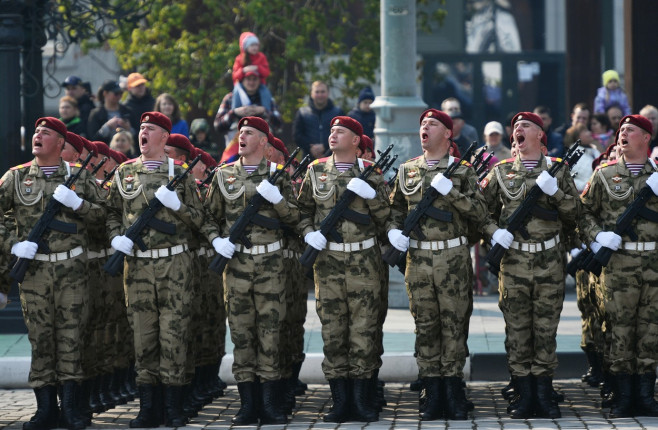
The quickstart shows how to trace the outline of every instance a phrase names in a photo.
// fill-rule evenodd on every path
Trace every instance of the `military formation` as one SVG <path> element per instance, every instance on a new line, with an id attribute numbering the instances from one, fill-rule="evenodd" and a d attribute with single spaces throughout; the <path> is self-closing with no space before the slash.
<path id="1" fill-rule="evenodd" d="M 503 392 L 511 418 L 560 418 L 560 400 L 551 383 L 557 366 L 556 334 L 564 297 L 568 253 L 577 282 L 579 306 L 585 318 L 584 345 L 592 368 L 583 381 L 603 385 L 602 396 L 612 418 L 658 414 L 654 393 L 658 355 L 657 263 L 658 167 L 647 155 L 652 132 L 651 122 L 635 114 L 622 118 L 616 143 L 621 157 L 597 167 L 582 193 L 577 192 L 570 170 L 580 154 L 574 149 L 563 159 L 546 156 L 546 136 L 540 116 L 522 111 L 512 118 L 512 157 L 487 168 L 484 150 L 473 156 L 474 144 L 462 156 L 453 141 L 453 120 L 444 112 L 429 108 L 419 117 L 420 156 L 399 164 L 394 180 L 387 181 L 383 173 L 395 162 L 389 146 L 375 161 L 373 144 L 357 120 L 342 115 L 332 118 L 326 157 L 299 162 L 261 117 L 245 117 L 238 122 L 238 161 L 220 165 L 172 129 L 170 118 L 156 111 L 142 114 L 139 131 L 140 156 L 129 160 L 100 142 L 93 142 L 69 132 L 57 118 L 39 118 L 32 140 L 34 160 L 10 169 L 0 180 L 0 240 L 6 257 L 2 288 L 8 285 L 7 275 L 19 282 L 21 302 L 32 350 L 29 380 L 37 401 L 37 412 L 23 429 L 86 428 L 94 414 L 139 397 L 139 411 L 130 428 L 182 427 L 227 387 L 219 378 L 227 319 L 233 344 L 233 369 L 242 406 L 233 418 L 234 425 L 285 424 L 304 388 L 298 377 L 304 357 L 307 278 L 313 278 L 324 349 L 323 371 L 331 389 L 333 406 L 322 418 L 327 422 L 376 422 L 386 402 L 378 376 L 384 350 L 382 340 L 387 306 L 389 265 L 403 270 L 416 332 L 420 420 L 466 420 L 473 405 L 466 396 L 463 371 L 468 354 L 467 337 L 473 297 L 472 245 L 484 246 L 491 270 L 499 275 L 499 306 L 505 319 L 507 362 L 512 381 Z"/>

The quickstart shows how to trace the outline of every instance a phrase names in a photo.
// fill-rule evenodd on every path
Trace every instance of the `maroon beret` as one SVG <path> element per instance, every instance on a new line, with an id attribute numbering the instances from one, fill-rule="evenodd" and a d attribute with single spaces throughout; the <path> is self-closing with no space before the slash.
<path id="1" fill-rule="evenodd" d="M 159 126 L 169 133 L 171 132 L 171 126 L 172 128 L 171 120 L 167 116 L 162 113 L 158 112 L 146 112 L 141 115 L 140 123 L 149 123 L 154 124 Z"/>
<path id="2" fill-rule="evenodd" d="M 195 151 L 195 147 L 191 143 L 187 137 L 181 134 L 174 133 L 169 136 L 165 145 L 169 146 L 179 148 L 184 150 L 188 152 L 192 157 Z"/>
<path id="3" fill-rule="evenodd" d="M 290 156 L 289 152 L 286 147 L 282 140 L 278 138 L 273 136 L 272 141 L 271 143 L 273 147 L 279 151 L 285 156 L 286 160 Z"/>
<path id="4" fill-rule="evenodd" d="M 423 120 L 427 117 L 435 118 L 445 125 L 445 127 L 452 131 L 453 129 L 453 122 L 451 117 L 446 113 L 436 109 L 431 108 L 424 111 L 421 115 L 419 120 L 419 124 L 421 124 Z"/>
<path id="5" fill-rule="evenodd" d="M 359 147 L 364 154 L 366 152 L 366 150 L 370 150 L 370 152 L 374 152 L 374 147 L 373 142 L 370 137 L 366 135 L 362 135 L 361 137 L 361 141 Z"/>
<path id="6" fill-rule="evenodd" d="M 356 120 L 350 117 L 346 116 L 335 116 L 331 121 L 331 127 L 336 126 L 341 126 L 347 128 L 360 137 L 363 133 L 363 128 L 361 124 Z"/>
<path id="7" fill-rule="evenodd" d="M 203 150 L 198 148 L 196 148 L 197 154 L 201 154 L 201 162 L 203 162 L 208 168 L 213 169 L 217 166 L 218 163 L 216 161 L 210 154 Z"/>
<path id="8" fill-rule="evenodd" d="M 257 117 L 249 116 L 251 117 L 244 117 L 239 121 L 238 128 L 240 129 L 244 126 L 252 127 L 262 132 L 267 135 L 270 133 L 269 125 L 264 119 Z"/>
<path id="9" fill-rule="evenodd" d="M 96 150 L 98 154 L 108 157 L 111 157 L 111 150 L 108 145 L 103 142 L 94 142 L 95 144 Z"/>
<path id="10" fill-rule="evenodd" d="M 640 115 L 627 115 L 620 120 L 619 127 L 620 129 L 623 124 L 629 123 L 635 125 L 639 127 L 650 134 L 654 133 L 653 132 L 653 128 L 651 122 L 646 118 Z"/>
<path id="11" fill-rule="evenodd" d="M 461 154 L 456 143 L 454 141 L 450 141 L 450 145 L 452 150 L 452 154 L 451 155 L 456 158 L 461 158 Z M 469 161 L 471 160 L 466 160 Z"/>
<path id="12" fill-rule="evenodd" d="M 82 153 L 84 146 L 83 138 L 80 136 L 76 134 L 71 132 L 67 132 L 65 136 L 65 138 L 66 142 L 72 145 L 78 153 Z"/>
<path id="13" fill-rule="evenodd" d="M 541 117 L 531 112 L 518 112 L 513 118 L 511 122 L 511 126 L 514 127 L 514 125 L 517 121 L 524 120 L 530 121 L 537 125 L 543 129 L 544 124 Z"/>
<path id="14" fill-rule="evenodd" d="M 57 118 L 51 117 L 43 117 L 38 119 L 35 123 L 35 128 L 42 126 L 53 130 L 60 134 L 62 137 L 66 137 L 67 133 L 67 128 L 65 124 Z"/>
<path id="15" fill-rule="evenodd" d="M 92 142 L 85 138 L 83 138 L 84 146 L 87 151 L 93 153 L 95 157 L 97 154 L 98 156 L 98 150 L 96 146 L 97 144 L 101 144 L 105 145 L 105 143 L 100 141 L 96 141 Z"/>
<path id="16" fill-rule="evenodd" d="M 120 164 L 128 160 L 127 156 L 121 152 L 114 150 L 110 149 L 110 157 L 118 163 Z"/>

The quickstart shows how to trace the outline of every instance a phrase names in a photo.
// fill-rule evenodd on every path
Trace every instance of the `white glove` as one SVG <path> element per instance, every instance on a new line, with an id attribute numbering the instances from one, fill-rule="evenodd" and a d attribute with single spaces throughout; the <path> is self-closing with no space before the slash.
<path id="1" fill-rule="evenodd" d="M 327 241 L 323 234 L 319 231 L 314 231 L 306 234 L 304 239 L 307 244 L 320 251 L 324 249 L 327 245 Z"/>
<path id="2" fill-rule="evenodd" d="M 601 244 L 595 241 L 590 244 L 590 248 L 592 251 L 592 252 L 596 254 L 601 248 L 602 247 Z"/>
<path id="3" fill-rule="evenodd" d="M 391 244 L 395 248 L 400 251 L 405 252 L 409 249 L 409 237 L 403 235 L 401 230 L 397 229 L 391 229 L 388 233 L 388 237 Z"/>
<path id="4" fill-rule="evenodd" d="M 217 253 L 228 259 L 232 258 L 235 251 L 235 244 L 230 242 L 229 238 L 224 238 L 218 237 L 212 240 L 212 244 L 215 249 Z"/>
<path id="5" fill-rule="evenodd" d="M 12 254 L 19 258 L 34 259 L 36 253 L 38 249 L 38 244 L 34 242 L 28 241 L 21 241 L 23 242 L 18 242 L 13 245 L 11 249 L 11 254 Z"/>
<path id="6" fill-rule="evenodd" d="M 573 259 L 575 258 L 581 253 L 582 249 L 580 248 L 573 248 L 570 252 L 571 258 Z"/>
<path id="7" fill-rule="evenodd" d="M 283 198 L 277 186 L 273 185 L 266 180 L 263 180 L 256 188 L 256 190 L 264 199 L 273 204 L 278 204 Z"/>
<path id="8" fill-rule="evenodd" d="M 131 254 L 134 244 L 132 240 L 123 235 L 119 235 L 114 237 L 111 241 L 111 245 L 114 249 L 127 255 Z"/>
<path id="9" fill-rule="evenodd" d="M 57 186 L 54 192 L 53 197 L 63 205 L 70 208 L 74 210 L 78 209 L 83 203 L 83 199 L 78 196 L 74 191 L 61 184 Z"/>
<path id="10" fill-rule="evenodd" d="M 442 173 L 437 173 L 434 177 L 431 182 L 431 186 L 437 190 L 440 194 L 444 196 L 448 194 L 453 187 L 453 184 L 451 180 L 445 177 Z"/>
<path id="11" fill-rule="evenodd" d="M 158 189 L 155 193 L 155 197 L 166 207 L 175 211 L 179 210 L 181 206 L 181 203 L 175 191 L 169 190 L 166 186 L 162 185 Z"/>
<path id="12" fill-rule="evenodd" d="M 650 175 L 646 182 L 646 185 L 650 187 L 655 195 L 658 195 L 658 172 L 655 172 Z"/>
<path id="13" fill-rule="evenodd" d="M 542 171 L 538 177 L 536 183 L 542 191 L 549 196 L 553 196 L 558 190 L 557 179 L 553 177 L 546 171 Z"/>
<path id="14" fill-rule="evenodd" d="M 621 244 L 622 240 L 621 236 L 618 235 L 613 232 L 607 231 L 603 231 L 598 233 L 595 239 L 596 242 L 603 246 L 611 249 L 615 251 L 618 249 Z"/>
<path id="15" fill-rule="evenodd" d="M 363 180 L 359 178 L 353 178 L 347 185 L 347 189 L 352 191 L 360 197 L 367 200 L 372 199 L 376 196 L 376 192 L 368 183 Z"/>
<path id="16" fill-rule="evenodd" d="M 491 242 L 492 246 L 494 246 L 499 243 L 503 248 L 508 249 L 512 243 L 514 238 L 513 234 L 506 229 L 500 228 L 494 232 Z"/>
<path id="17" fill-rule="evenodd" d="M 7 295 L 3 293 L 0 293 L 0 310 L 4 309 L 7 305 L 8 301 Z"/>

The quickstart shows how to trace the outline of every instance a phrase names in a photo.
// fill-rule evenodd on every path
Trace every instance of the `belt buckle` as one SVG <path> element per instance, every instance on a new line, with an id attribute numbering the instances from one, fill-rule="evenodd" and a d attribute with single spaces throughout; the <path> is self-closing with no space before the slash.
<path id="1" fill-rule="evenodd" d="M 162 248 L 157 250 L 158 252 L 158 257 L 167 257 L 169 254 L 169 248 Z"/>
<path id="2" fill-rule="evenodd" d="M 636 245 L 636 250 L 639 251 L 644 251 L 645 249 L 645 243 L 643 242 L 637 242 Z"/>
<path id="3" fill-rule="evenodd" d="M 537 251 L 537 245 L 539 244 L 531 243 L 529 244 L 528 245 L 528 252 L 532 253 L 536 253 Z"/>

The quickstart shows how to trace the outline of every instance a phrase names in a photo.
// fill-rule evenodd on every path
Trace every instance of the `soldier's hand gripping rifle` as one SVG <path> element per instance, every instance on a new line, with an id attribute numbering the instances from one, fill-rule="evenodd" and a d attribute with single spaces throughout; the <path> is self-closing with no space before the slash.
<path id="1" fill-rule="evenodd" d="M 525 226 L 526 222 L 530 215 L 534 215 L 542 219 L 551 220 L 557 220 L 557 212 L 539 207 L 537 203 L 543 192 L 539 186 L 535 184 L 528 192 L 526 197 L 519 207 L 518 207 L 507 220 L 507 225 L 506 229 L 511 233 L 519 231 L 524 239 L 529 239 L 529 234 Z M 577 141 L 568 151 L 564 158 L 553 163 L 548 171 L 549 176 L 555 177 L 565 163 L 573 165 L 582 154 L 582 150 L 579 149 L 579 141 Z M 487 254 L 485 258 L 490 266 L 490 271 L 494 274 L 498 273 L 501 260 L 507 250 L 497 242 Z"/>
<path id="2" fill-rule="evenodd" d="M 68 234 L 77 234 L 77 228 L 76 224 L 63 222 L 55 219 L 55 217 L 60 211 L 63 205 L 53 197 L 51 197 L 42 215 L 28 235 L 27 241 L 37 243 L 40 250 L 44 253 L 50 254 L 50 250 L 43 237 L 48 230 L 53 230 Z M 31 260 L 18 257 L 10 272 L 10 276 L 19 283 L 23 282 L 25 274 Z M 65 187 L 71 189 L 94 155 L 90 152 L 76 173 L 68 177 L 64 184 Z"/>
<path id="3" fill-rule="evenodd" d="M 249 225 L 254 224 L 263 226 L 270 229 L 275 229 L 280 227 L 280 223 L 275 219 L 271 219 L 258 214 L 258 212 L 263 204 L 268 202 L 261 194 L 256 193 L 250 199 L 245 209 L 229 230 L 229 241 L 234 244 L 240 241 L 246 248 L 251 248 L 252 244 L 246 234 Z M 278 169 L 269 176 L 267 180 L 270 184 L 275 185 L 277 181 L 287 170 L 300 150 L 299 147 L 295 149 L 281 169 Z M 222 273 L 229 259 L 218 253 L 208 267 L 220 275 Z"/>
<path id="4" fill-rule="evenodd" d="M 409 213 L 405 219 L 402 231 L 402 235 L 409 237 L 413 231 L 420 241 L 426 239 L 420 227 L 420 221 L 426 216 L 441 221 L 448 222 L 452 222 L 452 213 L 438 209 L 433 206 L 434 201 L 442 195 L 433 187 L 431 186 L 425 190 L 422 199 L 413 210 Z M 383 256 L 383 260 L 392 267 L 397 266 L 400 268 L 406 257 L 406 253 L 391 246 Z M 455 159 L 442 174 L 448 179 L 452 176 L 457 168 L 464 162 L 468 161 L 476 148 L 477 142 L 473 142 L 469 147 L 461 159 Z"/>
<path id="5" fill-rule="evenodd" d="M 349 205 L 353 202 L 357 195 L 352 191 L 347 188 L 343 193 L 335 206 L 321 223 L 319 230 L 326 239 L 329 235 L 336 243 L 342 243 L 343 239 L 335 229 L 339 221 L 344 218 L 359 224 L 366 225 L 370 223 L 370 219 L 368 215 L 361 214 L 353 210 L 349 209 Z M 358 179 L 365 181 L 376 170 L 381 168 L 389 161 L 388 156 L 394 146 L 391 143 L 386 150 L 380 153 L 380 157 L 375 163 L 371 164 L 362 171 Z M 309 245 L 308 245 L 299 260 L 303 266 L 308 268 L 312 267 L 320 251 Z"/>
<path id="6" fill-rule="evenodd" d="M 141 234 L 150 227 L 156 230 L 166 234 L 172 235 L 176 233 L 176 225 L 159 220 L 155 216 L 164 206 L 155 196 L 149 201 L 148 206 L 135 222 L 126 231 L 125 236 L 137 244 L 141 251 L 146 251 L 148 248 L 141 237 Z M 126 254 L 117 250 L 116 249 L 102 268 L 111 276 L 115 276 L 123 267 L 124 258 Z M 184 180 L 201 158 L 199 154 L 188 166 L 186 170 L 176 175 L 167 183 L 166 188 L 171 191 L 175 191 L 176 187 Z"/>

